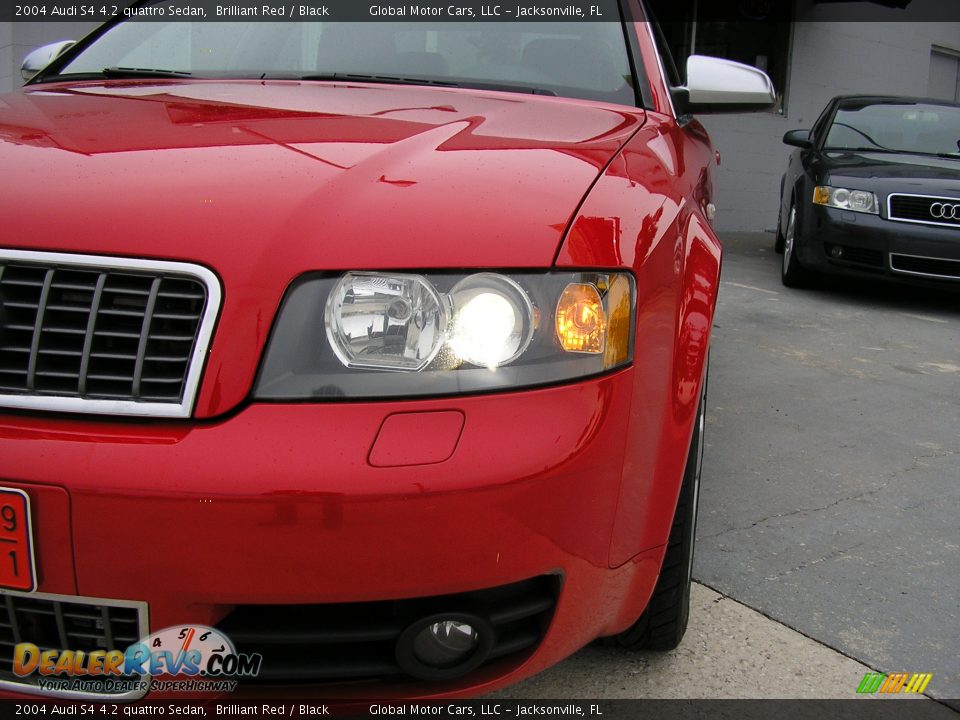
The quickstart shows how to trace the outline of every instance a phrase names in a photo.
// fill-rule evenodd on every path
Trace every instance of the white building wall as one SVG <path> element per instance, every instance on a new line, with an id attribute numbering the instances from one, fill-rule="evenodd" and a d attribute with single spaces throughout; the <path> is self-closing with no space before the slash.
<path id="1" fill-rule="evenodd" d="M 12 46 L 13 42 L 12 38 L 13 24 L 8 22 L 0 22 L 0 92 L 6 92 L 13 88 L 13 75 L 14 59 Z"/>
<path id="2" fill-rule="evenodd" d="M 701 117 L 723 158 L 716 179 L 717 228 L 722 231 L 757 231 L 771 229 L 776 225 L 780 182 L 791 148 L 782 144 L 782 135 L 789 130 L 811 127 L 830 98 L 840 94 L 870 93 L 926 96 L 932 44 L 960 51 L 960 23 L 883 21 L 839 22 L 843 6 L 819 6 L 798 15 L 806 20 L 794 23 L 785 115 L 769 113 L 707 116 Z M 870 17 L 888 16 L 896 20 L 906 16 L 904 11 L 873 8 Z M 930 10 L 930 4 L 923 0 L 915 0 L 914 14 Z M 854 8 L 847 13 L 864 7 L 856 3 L 844 3 Z"/>
<path id="3" fill-rule="evenodd" d="M 61 40 L 78 40 L 96 27 L 98 23 L 82 22 L 21 22 L 15 23 L 5 22 L 0 24 L 0 93 L 7 92 L 21 85 L 20 67 L 25 56 L 31 51 L 42 45 Z"/>

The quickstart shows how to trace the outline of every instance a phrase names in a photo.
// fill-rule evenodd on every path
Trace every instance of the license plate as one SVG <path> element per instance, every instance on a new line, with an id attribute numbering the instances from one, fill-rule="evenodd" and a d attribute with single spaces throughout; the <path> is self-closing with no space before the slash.
<path id="1" fill-rule="evenodd" d="M 31 592 L 36 589 L 34 552 L 29 497 L 23 490 L 10 488 L 0 488 L 0 587 L 14 590 Z"/>

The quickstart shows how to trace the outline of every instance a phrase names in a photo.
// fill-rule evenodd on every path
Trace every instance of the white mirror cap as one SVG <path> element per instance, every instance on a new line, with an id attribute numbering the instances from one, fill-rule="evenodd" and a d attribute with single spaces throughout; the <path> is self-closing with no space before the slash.
<path id="1" fill-rule="evenodd" d="M 687 88 L 689 95 L 689 103 L 697 105 L 712 105 L 716 104 L 771 106 L 776 102 L 776 96 L 772 82 L 766 73 L 754 67 L 733 61 L 709 56 L 691 55 L 687 61 Z"/>
<path id="2" fill-rule="evenodd" d="M 63 40 L 43 46 L 32 51 L 25 58 L 21 66 L 21 75 L 25 81 L 30 79 L 43 69 L 66 49 L 75 44 L 74 40 Z"/>

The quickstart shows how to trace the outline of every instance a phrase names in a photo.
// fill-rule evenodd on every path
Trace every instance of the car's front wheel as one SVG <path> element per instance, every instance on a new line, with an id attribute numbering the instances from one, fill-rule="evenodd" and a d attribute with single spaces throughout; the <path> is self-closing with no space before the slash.
<path id="1" fill-rule="evenodd" d="M 647 608 L 632 627 L 609 639 L 612 644 L 628 650 L 672 650 L 678 646 L 684 635 L 688 624 L 699 493 L 702 464 L 707 381 L 705 374 L 678 502 L 660 574 Z"/>
<path id="2" fill-rule="evenodd" d="M 799 263 L 797 256 L 797 240 L 799 236 L 799 221 L 795 203 L 791 203 L 784 239 L 784 243 L 781 270 L 781 279 L 784 286 L 792 288 L 800 288 L 809 286 L 813 279 L 813 274 Z"/>
<path id="3" fill-rule="evenodd" d="M 784 246 L 785 240 L 784 235 L 781 229 L 782 225 L 782 210 L 783 188 L 784 182 L 781 178 L 780 195 L 780 207 L 778 211 L 778 215 L 775 232 L 775 238 L 774 249 L 777 254 L 782 254 L 784 250 Z"/>

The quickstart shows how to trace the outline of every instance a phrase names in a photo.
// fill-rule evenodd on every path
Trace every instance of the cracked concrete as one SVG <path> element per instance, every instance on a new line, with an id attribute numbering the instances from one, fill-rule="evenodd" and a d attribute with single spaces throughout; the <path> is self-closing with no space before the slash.
<path id="1" fill-rule="evenodd" d="M 839 280 L 811 292 L 782 288 L 771 235 L 727 236 L 723 281 L 715 326 L 696 560 L 690 626 L 682 645 L 672 653 L 631 653 L 592 645 L 549 671 L 496 696 L 522 698 L 851 698 L 865 671 L 934 673 L 926 695 L 960 705 L 960 478 L 960 395 L 954 371 L 960 346 L 960 295 Z M 937 717 L 960 719 L 960 713 L 929 701 L 901 714 L 918 718 L 915 708 L 931 707 Z M 877 704 L 878 718 L 889 706 L 883 700 Z"/>
<path id="2" fill-rule="evenodd" d="M 565 662 L 525 682 L 494 694 L 491 699 L 522 698 L 567 698 L 740 699 L 855 699 L 857 685 L 871 668 L 789 628 L 708 587 L 695 583 L 692 594 L 690 624 L 681 646 L 671 653 L 630 652 L 599 645 L 590 646 Z M 956 720 L 960 715 L 945 707 L 930 708 L 933 717 Z M 922 696 L 900 696 L 905 701 L 934 704 Z"/>
<path id="3" fill-rule="evenodd" d="M 960 346 L 960 295 L 839 279 L 809 292 L 788 290 L 779 285 L 778 263 L 769 234 L 728 236 L 714 344 L 695 577 L 744 603 L 881 671 L 922 667 L 935 673 L 928 692 L 939 698 L 960 698 L 960 465 L 960 395 L 954 371 Z M 751 289 L 778 291 L 775 303 L 769 293 Z"/>

